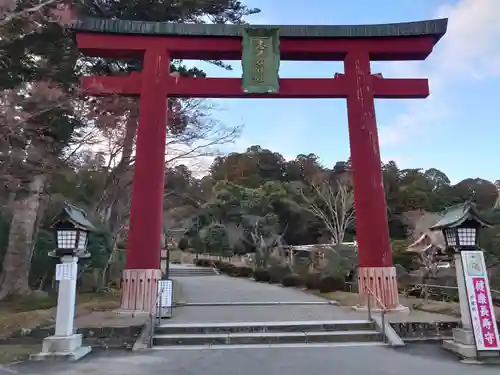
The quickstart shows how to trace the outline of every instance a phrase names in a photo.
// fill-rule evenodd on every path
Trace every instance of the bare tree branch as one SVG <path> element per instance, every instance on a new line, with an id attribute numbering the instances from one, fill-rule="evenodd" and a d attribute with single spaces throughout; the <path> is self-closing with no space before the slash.
<path id="1" fill-rule="evenodd" d="M 336 180 L 335 189 L 328 180 L 324 180 L 317 183 L 312 183 L 310 187 L 312 191 L 312 197 L 308 196 L 302 189 L 302 196 L 306 204 L 306 209 L 323 222 L 332 238 L 333 244 L 339 244 L 343 242 L 346 230 L 355 219 L 354 202 L 352 189 L 346 184 Z"/>

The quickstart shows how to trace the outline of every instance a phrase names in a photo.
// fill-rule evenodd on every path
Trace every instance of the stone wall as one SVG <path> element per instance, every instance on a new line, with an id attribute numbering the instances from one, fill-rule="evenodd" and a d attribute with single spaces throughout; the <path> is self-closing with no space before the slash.
<path id="1" fill-rule="evenodd" d="M 83 334 L 84 339 L 84 344 L 94 348 L 115 349 L 131 349 L 143 330 L 143 325 L 138 326 L 122 327 L 87 327 L 77 329 L 77 333 Z M 8 338 L 0 340 L 0 351 L 2 345 L 30 345 L 39 343 L 41 345 L 44 338 L 54 334 L 54 327 L 48 328 L 37 328 L 29 330 L 18 331 Z"/>

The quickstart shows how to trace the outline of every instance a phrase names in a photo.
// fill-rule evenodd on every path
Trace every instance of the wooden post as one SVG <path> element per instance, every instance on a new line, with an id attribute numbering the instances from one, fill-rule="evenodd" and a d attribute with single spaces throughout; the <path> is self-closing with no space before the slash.
<path id="1" fill-rule="evenodd" d="M 160 261 L 160 240 L 162 236 L 165 149 L 166 135 L 167 87 L 170 60 L 167 51 L 161 47 L 149 47 L 145 52 L 141 77 L 141 91 L 139 109 L 139 121 L 137 134 L 135 164 L 132 188 L 132 194 L 130 224 L 126 262 L 123 278 L 122 310 L 149 312 L 156 302 L 156 283 L 161 278 Z"/>
<path id="2" fill-rule="evenodd" d="M 392 263 L 392 256 L 388 226 L 386 202 L 382 175 L 378 136 L 375 113 L 373 81 L 371 73 L 369 51 L 352 50 L 347 53 L 345 60 L 345 76 L 348 81 L 349 89 L 347 100 L 349 132 L 356 213 L 356 227 L 359 251 L 358 256 L 358 286 L 361 299 L 365 304 L 371 296 L 366 293 L 366 288 L 370 288 L 384 305 L 390 309 L 400 309 L 395 268 Z"/>

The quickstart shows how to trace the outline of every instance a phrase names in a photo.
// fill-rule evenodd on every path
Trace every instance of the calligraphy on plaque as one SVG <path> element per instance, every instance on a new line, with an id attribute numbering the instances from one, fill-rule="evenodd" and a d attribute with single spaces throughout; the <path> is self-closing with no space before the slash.
<path id="1" fill-rule="evenodd" d="M 279 36 L 277 28 L 246 28 L 243 33 L 242 64 L 243 69 L 242 86 L 244 92 L 249 93 L 275 93 L 279 91 L 279 66 L 280 62 L 279 47 Z"/>

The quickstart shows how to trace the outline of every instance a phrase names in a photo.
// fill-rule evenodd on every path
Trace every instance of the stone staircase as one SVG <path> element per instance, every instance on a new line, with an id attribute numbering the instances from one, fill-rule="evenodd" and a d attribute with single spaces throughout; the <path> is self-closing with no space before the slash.
<path id="1" fill-rule="evenodd" d="M 375 323 L 368 320 L 350 320 L 342 321 L 321 321 L 257 322 L 219 323 L 175 324 L 162 324 L 157 326 L 153 338 L 153 349 L 161 350 L 170 349 L 189 349 L 247 347 L 268 347 L 276 346 L 280 347 L 295 346 L 326 346 L 385 345 L 383 336 L 376 328 Z"/>
<path id="2" fill-rule="evenodd" d="M 217 275 L 216 271 L 212 268 L 206 267 L 207 268 L 193 266 L 173 267 L 171 266 L 169 269 L 169 277 L 187 277 L 206 276 L 210 276 Z"/>

